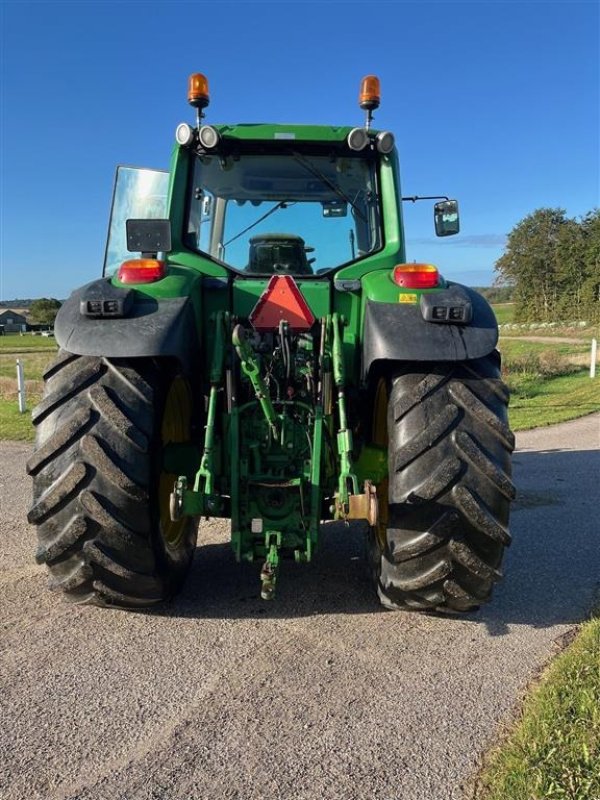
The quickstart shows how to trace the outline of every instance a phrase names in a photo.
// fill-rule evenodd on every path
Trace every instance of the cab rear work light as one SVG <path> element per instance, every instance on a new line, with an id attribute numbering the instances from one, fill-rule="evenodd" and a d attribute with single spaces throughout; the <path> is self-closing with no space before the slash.
<path id="1" fill-rule="evenodd" d="M 139 283 L 149 283 L 157 281 L 163 278 L 166 273 L 166 262 L 161 260 L 153 259 L 132 259 L 123 262 L 119 268 L 117 276 L 119 281 L 126 284 Z"/>
<path id="2" fill-rule="evenodd" d="M 399 286 L 403 288 L 418 289 L 425 289 L 434 288 L 439 285 L 439 274 L 438 270 L 434 265 L 428 264 L 400 264 L 395 267 L 392 274 L 394 282 Z"/>

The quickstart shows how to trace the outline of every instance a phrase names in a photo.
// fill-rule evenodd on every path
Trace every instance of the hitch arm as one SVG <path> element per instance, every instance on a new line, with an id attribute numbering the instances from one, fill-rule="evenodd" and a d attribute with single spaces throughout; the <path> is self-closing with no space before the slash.
<path id="1" fill-rule="evenodd" d="M 347 416 L 345 392 L 345 374 L 340 326 L 342 321 L 338 314 L 332 314 L 333 340 L 333 370 L 338 402 L 339 428 L 337 435 L 337 441 L 340 464 L 336 510 L 336 518 L 347 518 L 349 510 L 349 497 L 359 493 L 358 480 L 352 469 L 352 450 L 353 446 L 352 433 L 347 424 Z"/>
<path id="2" fill-rule="evenodd" d="M 188 482 L 185 476 L 179 476 L 170 499 L 170 516 L 173 521 L 185 515 L 193 516 L 213 513 L 221 511 L 221 499 L 215 492 L 214 478 L 215 474 L 215 425 L 219 386 L 222 381 L 225 352 L 225 331 L 229 324 L 229 313 L 220 311 L 214 316 L 215 336 L 210 375 L 210 389 L 202 457 L 195 478 L 193 490 L 188 487 Z"/>
<path id="3" fill-rule="evenodd" d="M 273 405 L 266 385 L 262 376 L 254 354 L 246 339 L 246 335 L 242 326 L 238 324 L 234 329 L 232 335 L 232 341 L 240 358 L 242 371 L 249 378 L 264 415 L 269 425 L 274 436 L 278 437 L 278 418 Z"/>

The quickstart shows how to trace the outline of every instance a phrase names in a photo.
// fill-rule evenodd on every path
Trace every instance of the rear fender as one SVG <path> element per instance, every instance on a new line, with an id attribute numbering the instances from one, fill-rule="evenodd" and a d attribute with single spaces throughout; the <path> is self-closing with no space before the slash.
<path id="1" fill-rule="evenodd" d="M 55 322 L 55 335 L 58 345 L 69 352 L 81 355 L 121 358 L 173 357 L 178 360 L 187 374 L 193 374 L 193 366 L 198 364 L 199 350 L 199 335 L 193 305 L 189 296 L 156 299 L 136 290 L 112 285 L 109 279 L 101 279 L 90 283 L 73 292 L 60 309 Z"/>
<path id="2" fill-rule="evenodd" d="M 485 299 L 472 289 L 454 284 L 438 293 L 425 295 L 427 301 L 415 304 L 399 303 L 380 303 L 367 298 L 364 316 L 362 363 L 362 376 L 365 381 L 375 365 L 387 361 L 452 362 L 480 358 L 489 354 L 495 349 L 498 339 L 497 322 L 493 311 Z M 454 297 L 462 299 L 471 308 L 471 321 L 465 324 L 455 324 L 444 321 L 428 321 L 430 301 L 439 302 L 441 306 L 446 302 L 455 302 Z"/>

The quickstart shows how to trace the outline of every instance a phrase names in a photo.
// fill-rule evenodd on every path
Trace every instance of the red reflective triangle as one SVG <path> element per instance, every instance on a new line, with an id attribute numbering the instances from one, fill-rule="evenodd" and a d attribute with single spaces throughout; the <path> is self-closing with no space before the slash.
<path id="1" fill-rule="evenodd" d="M 249 316 L 249 321 L 256 330 L 278 330 L 280 321 L 285 320 L 291 330 L 307 330 L 311 328 L 315 319 L 297 285 L 291 276 L 278 276 L 274 275 Z"/>

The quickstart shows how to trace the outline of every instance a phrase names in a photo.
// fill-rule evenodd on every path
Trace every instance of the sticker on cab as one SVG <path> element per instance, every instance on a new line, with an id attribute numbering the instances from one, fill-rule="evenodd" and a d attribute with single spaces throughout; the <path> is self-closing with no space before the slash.
<path id="1" fill-rule="evenodd" d="M 409 293 L 404 293 L 399 295 L 399 302 L 402 303 L 416 304 L 418 300 L 417 294 Z"/>

